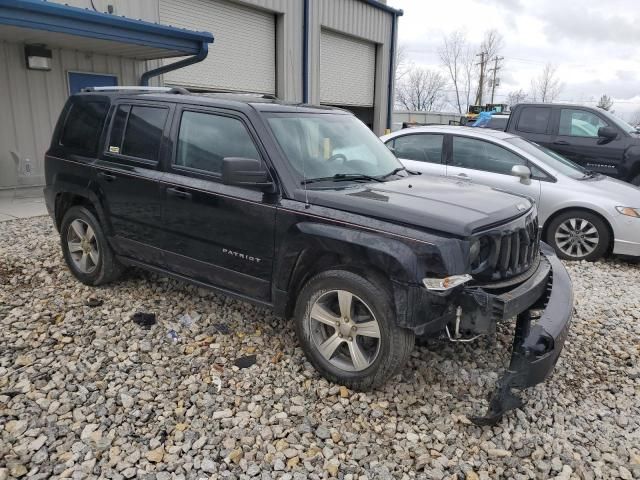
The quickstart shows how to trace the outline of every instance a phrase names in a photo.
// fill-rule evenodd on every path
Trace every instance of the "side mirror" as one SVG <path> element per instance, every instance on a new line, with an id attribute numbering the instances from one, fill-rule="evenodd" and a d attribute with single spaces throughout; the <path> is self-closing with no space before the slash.
<path id="1" fill-rule="evenodd" d="M 531 170 L 527 166 L 521 165 L 513 165 L 511 172 L 512 175 L 520 178 L 520 182 L 526 185 L 531 184 Z"/>
<path id="2" fill-rule="evenodd" d="M 598 128 L 598 136 L 600 139 L 599 143 L 603 143 L 614 140 L 618 135 L 617 131 L 614 127 L 608 126 Z"/>
<path id="3" fill-rule="evenodd" d="M 257 188 L 267 191 L 273 191 L 274 184 L 265 166 L 261 160 L 237 157 L 228 157 L 223 159 L 222 168 L 222 180 L 223 184 L 241 186 L 252 188 Z"/>

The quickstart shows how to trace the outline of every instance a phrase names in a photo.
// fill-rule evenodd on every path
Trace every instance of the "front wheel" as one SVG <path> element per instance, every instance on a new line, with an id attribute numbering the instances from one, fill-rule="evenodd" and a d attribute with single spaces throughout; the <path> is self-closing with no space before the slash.
<path id="1" fill-rule="evenodd" d="M 406 364 L 414 345 L 414 333 L 395 325 L 393 304 L 389 293 L 372 282 L 354 273 L 340 270 L 334 270 L 321 273 L 309 281 L 302 290 L 297 301 L 294 317 L 296 332 L 300 343 L 308 359 L 321 374 L 330 381 L 361 391 L 372 389 L 383 384 Z"/>
<path id="2" fill-rule="evenodd" d="M 548 244 L 554 248 L 558 256 L 563 259 L 577 261 L 581 260 L 594 261 L 604 256 L 610 245 L 611 237 L 608 227 L 600 217 L 592 213 L 579 210 L 571 210 L 563 213 L 554 218 L 548 226 L 546 239 Z"/>

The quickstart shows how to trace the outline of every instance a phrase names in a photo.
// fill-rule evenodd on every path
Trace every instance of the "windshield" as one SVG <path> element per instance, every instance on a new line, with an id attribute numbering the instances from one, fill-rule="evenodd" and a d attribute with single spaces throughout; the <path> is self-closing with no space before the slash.
<path id="1" fill-rule="evenodd" d="M 404 167 L 383 143 L 360 121 L 351 115 L 331 114 L 273 113 L 267 119 L 269 125 L 292 167 L 299 175 L 302 180 L 324 179 L 330 183 L 335 177 L 346 177 L 355 181 L 360 180 L 356 176 L 369 177 L 384 177 Z"/>
<path id="2" fill-rule="evenodd" d="M 603 115 L 626 132 L 629 133 L 638 133 L 638 128 L 632 126 L 623 120 L 618 117 L 614 115 L 610 112 L 605 110 L 599 110 L 599 113 Z"/>
<path id="3" fill-rule="evenodd" d="M 580 166 L 552 151 L 535 143 L 529 141 L 518 137 L 513 137 L 505 140 L 509 143 L 521 149 L 559 173 L 575 179 L 581 179 L 588 176 L 588 171 Z"/>

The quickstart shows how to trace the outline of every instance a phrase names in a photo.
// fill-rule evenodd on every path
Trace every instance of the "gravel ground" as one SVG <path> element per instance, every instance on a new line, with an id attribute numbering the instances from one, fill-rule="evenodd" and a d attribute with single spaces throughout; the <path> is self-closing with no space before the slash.
<path id="1" fill-rule="evenodd" d="M 405 374 L 374 393 L 355 393 L 321 379 L 305 360 L 288 323 L 259 308 L 168 279 L 138 271 L 131 272 L 119 283 L 95 290 L 76 282 L 63 264 L 56 233 L 47 217 L 0 223 L 0 323 L 3 338 L 0 347 L 0 480 L 13 477 L 130 478 L 325 478 L 335 476 L 346 479 L 403 478 L 606 478 L 640 478 L 640 330 L 640 266 L 616 261 L 568 264 L 576 295 L 576 314 L 569 339 L 552 379 L 523 394 L 528 404 L 491 429 L 472 426 L 466 418 L 484 411 L 487 397 L 508 355 L 511 331 L 506 326 L 493 345 L 489 341 L 460 345 L 439 341 L 417 348 Z M 129 319 L 135 311 L 156 312 L 159 322 L 147 330 Z M 240 370 L 233 361 L 248 354 L 257 356 L 257 364 Z M 194 321 L 189 328 L 177 320 L 187 312 Z M 177 343 L 166 337 L 169 329 L 177 331 Z"/>

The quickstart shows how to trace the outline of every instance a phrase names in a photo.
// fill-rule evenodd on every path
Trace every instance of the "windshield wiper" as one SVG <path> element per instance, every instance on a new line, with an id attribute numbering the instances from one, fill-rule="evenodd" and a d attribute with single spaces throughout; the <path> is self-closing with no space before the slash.
<path id="1" fill-rule="evenodd" d="M 396 168 L 390 172 L 379 177 L 380 178 L 382 179 L 385 178 L 395 175 L 404 170 L 407 170 L 408 173 L 411 173 L 404 167 L 399 167 L 397 168 Z"/>
<path id="2" fill-rule="evenodd" d="M 300 184 L 304 185 L 317 182 L 328 181 L 339 182 L 344 181 L 356 181 L 360 180 L 381 182 L 382 183 L 384 182 L 381 178 L 364 174 L 349 173 L 347 174 L 343 173 L 339 173 L 334 175 L 330 177 L 321 177 L 303 180 Z"/>

